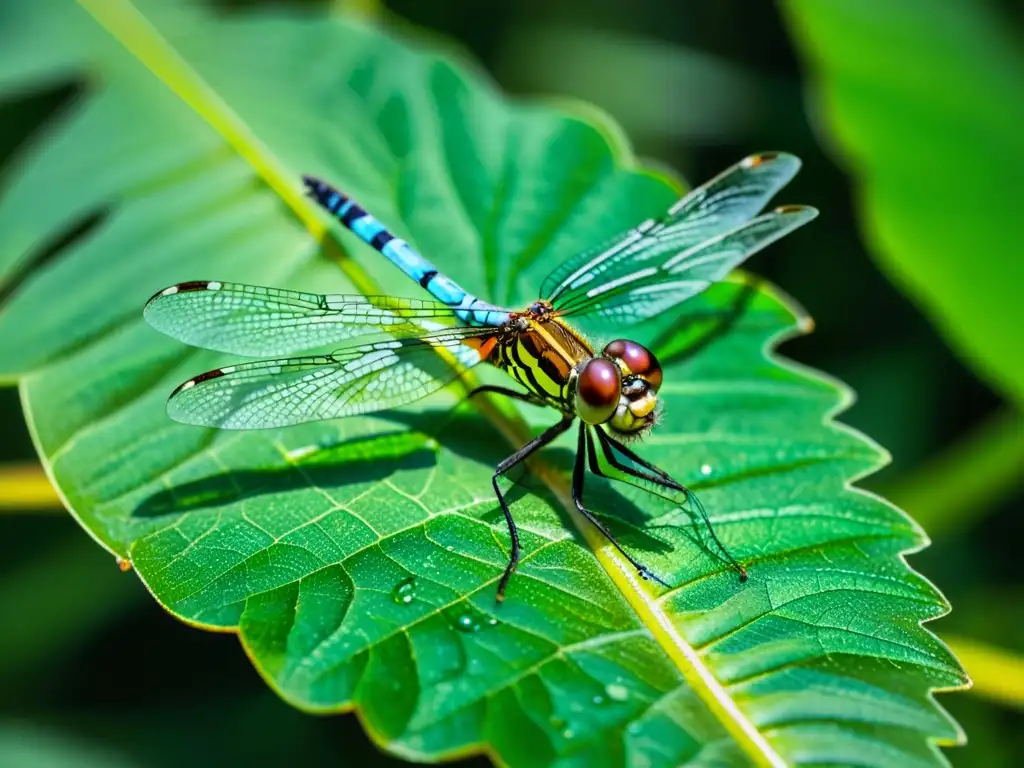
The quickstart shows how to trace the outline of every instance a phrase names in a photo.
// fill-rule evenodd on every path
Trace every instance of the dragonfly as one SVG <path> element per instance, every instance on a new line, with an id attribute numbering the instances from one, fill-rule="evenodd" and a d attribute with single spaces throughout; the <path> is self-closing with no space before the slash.
<path id="1" fill-rule="evenodd" d="M 670 586 L 623 548 L 606 525 L 584 504 L 585 472 L 679 497 L 706 526 L 719 558 L 746 580 L 747 571 L 723 546 L 696 494 L 628 445 L 654 429 L 664 373 L 653 351 L 625 337 L 613 339 L 599 349 L 592 340 L 609 328 L 624 328 L 672 311 L 727 275 L 750 256 L 817 216 L 811 206 L 787 205 L 764 211 L 770 199 L 797 174 L 801 161 L 790 153 L 774 152 L 748 156 L 682 197 L 660 217 L 648 219 L 597 247 L 582 251 L 556 266 L 541 284 L 538 299 L 522 308 L 493 305 L 469 293 L 342 192 L 318 178 L 303 176 L 307 196 L 427 291 L 433 299 L 357 294 L 320 294 L 220 281 L 188 281 L 159 290 L 146 304 L 143 317 L 156 329 L 188 345 L 256 359 L 204 372 L 182 383 L 170 395 L 166 410 L 172 419 L 187 424 L 233 430 L 269 429 L 396 408 L 417 401 L 453 382 L 471 367 L 485 362 L 507 373 L 518 386 L 481 385 L 469 394 L 487 393 L 553 409 L 559 419 L 496 465 L 491 485 L 507 525 L 510 547 L 495 597 L 501 603 L 521 557 L 518 529 L 498 480 L 579 422 L 570 492 L 575 507 L 618 550 L 642 578 Z M 318 348 L 334 348 L 331 353 L 308 353 Z"/>

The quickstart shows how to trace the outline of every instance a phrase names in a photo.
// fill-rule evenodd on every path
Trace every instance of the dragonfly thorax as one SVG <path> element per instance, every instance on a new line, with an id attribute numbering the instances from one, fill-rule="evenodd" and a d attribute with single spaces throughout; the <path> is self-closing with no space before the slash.
<path id="1" fill-rule="evenodd" d="M 539 300 L 530 305 L 528 311 L 532 318 L 536 320 L 543 320 L 552 310 L 552 306 L 549 301 Z"/>
<path id="2" fill-rule="evenodd" d="M 620 339 L 607 344 L 601 356 L 588 359 L 578 369 L 574 402 L 577 415 L 588 424 L 607 424 L 612 430 L 623 434 L 634 435 L 653 427 L 657 402 L 657 392 L 662 382 L 662 370 L 655 356 L 643 346 L 634 342 Z"/>

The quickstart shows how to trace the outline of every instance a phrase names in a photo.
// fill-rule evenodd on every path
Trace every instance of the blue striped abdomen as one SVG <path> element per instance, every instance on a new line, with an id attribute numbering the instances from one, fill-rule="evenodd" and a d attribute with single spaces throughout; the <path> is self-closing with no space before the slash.
<path id="1" fill-rule="evenodd" d="M 403 240 L 394 236 L 378 221 L 352 200 L 330 185 L 313 177 L 305 176 L 304 180 L 310 196 L 331 213 L 360 238 L 377 250 L 439 300 L 452 308 L 459 319 L 471 325 L 484 326 L 501 325 L 509 319 L 508 312 L 483 302 L 463 289 L 413 249 Z"/>

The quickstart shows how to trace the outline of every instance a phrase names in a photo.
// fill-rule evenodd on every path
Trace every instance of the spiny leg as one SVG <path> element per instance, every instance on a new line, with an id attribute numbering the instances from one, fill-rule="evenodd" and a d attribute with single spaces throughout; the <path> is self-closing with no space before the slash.
<path id="1" fill-rule="evenodd" d="M 492 485 L 506 520 L 511 538 L 511 549 L 509 562 L 499 582 L 496 599 L 499 603 L 504 600 L 505 592 L 508 582 L 518 563 L 520 547 L 518 531 L 509 508 L 500 489 L 498 482 L 499 477 L 524 460 L 537 450 L 555 439 L 567 430 L 572 423 L 574 417 L 565 414 L 560 422 L 546 429 L 543 433 L 531 440 L 511 455 L 498 464 L 492 479 Z"/>
<path id="2" fill-rule="evenodd" d="M 724 558 L 739 574 L 740 581 L 745 582 L 748 578 L 747 571 L 732 555 L 719 539 L 701 502 L 694 492 L 674 479 L 661 469 L 645 460 L 625 445 L 606 434 L 599 426 L 595 428 L 606 460 L 617 470 L 659 486 L 685 494 L 703 521 L 713 541 Z M 645 474 L 620 462 L 612 450 L 613 446 L 629 459 L 655 475 L 653 476 Z M 591 455 L 591 469 L 597 464 L 596 455 Z"/>
<path id="3" fill-rule="evenodd" d="M 594 427 L 602 441 L 602 452 L 609 464 L 618 470 L 633 477 L 688 495 L 693 496 L 692 492 L 684 486 L 680 484 L 654 465 L 649 465 L 637 456 L 635 460 L 656 474 L 656 478 L 635 469 L 618 461 L 604 440 L 612 441 L 618 448 L 620 444 L 605 435 L 599 427 Z M 617 479 L 608 475 L 601 469 L 592 439 L 587 440 L 587 450 L 590 469 L 595 475 L 612 480 Z M 628 457 L 631 452 L 625 446 L 621 446 Z"/>
<path id="4" fill-rule="evenodd" d="M 668 588 L 672 587 L 623 549 L 606 526 L 601 522 L 584 506 L 583 501 L 585 470 L 585 455 L 592 452 L 587 424 L 580 423 L 578 444 L 572 479 L 572 498 L 578 511 L 602 533 L 605 537 L 627 560 L 634 567 L 642 578 L 649 578 Z M 592 461 L 591 467 L 595 466 Z"/>
<path id="5" fill-rule="evenodd" d="M 649 482 L 655 482 L 650 476 L 618 461 L 611 449 L 611 445 L 619 450 L 628 458 L 657 476 L 662 482 L 655 483 L 687 494 L 693 493 L 689 489 L 676 481 L 668 474 L 656 466 L 648 462 L 630 449 L 624 444 L 611 437 L 598 427 L 595 427 L 602 446 L 602 451 L 605 457 L 613 467 L 630 475 Z M 596 465 L 596 453 L 592 458 L 592 467 Z M 596 474 L 601 474 L 599 470 L 594 470 Z"/>

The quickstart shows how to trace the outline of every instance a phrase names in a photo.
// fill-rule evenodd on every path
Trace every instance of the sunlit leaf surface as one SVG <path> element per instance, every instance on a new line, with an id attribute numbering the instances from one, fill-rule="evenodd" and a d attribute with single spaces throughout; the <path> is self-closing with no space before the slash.
<path id="1" fill-rule="evenodd" d="M 930 699 L 930 689 L 962 684 L 963 674 L 947 649 L 919 624 L 946 611 L 942 597 L 900 559 L 925 538 L 903 514 L 848 485 L 884 461 L 882 449 L 828 420 L 849 401 L 840 385 L 780 361 L 765 350 L 800 324 L 787 302 L 766 288 L 721 284 L 694 302 L 694 313 L 726 309 L 736 322 L 681 327 L 673 316 L 638 334 L 655 346 L 666 366 L 664 418 L 640 450 L 699 491 L 720 535 L 751 572 L 746 585 L 699 544 L 701 538 L 671 504 L 639 491 L 590 480 L 588 496 L 623 542 L 678 588 L 664 592 L 636 580 L 607 549 L 594 554 L 563 507 L 570 440 L 549 451 L 510 494 L 523 537 L 524 559 L 503 606 L 495 606 L 494 589 L 507 557 L 507 532 L 489 486 L 494 464 L 511 450 L 504 437 L 551 421 L 551 413 L 477 412 L 455 388 L 401 411 L 267 432 L 229 433 L 183 426 L 167 419 L 163 405 L 172 386 L 225 358 L 177 344 L 144 324 L 140 310 L 151 293 L 179 280 L 217 279 L 339 293 L 375 286 L 414 298 L 421 290 L 348 234 L 331 231 L 322 248 L 310 230 L 319 219 L 274 186 L 274 168 L 329 177 L 472 290 L 496 302 L 524 302 L 556 262 L 666 207 L 680 192 L 666 180 L 638 169 L 609 124 L 503 100 L 483 78 L 452 59 L 340 18 L 185 18 L 145 5 L 155 28 L 182 52 L 160 75 L 175 88 L 197 71 L 221 100 L 194 111 L 79 8 L 56 2 L 41 19 L 26 4 L 0 32 L 0 82 L 22 89 L 45 88 L 79 72 L 82 95 L 20 154 L 0 202 L 0 367 L 19 383 L 39 451 L 82 527 L 113 553 L 128 560 L 163 606 L 189 623 L 237 632 L 261 674 L 291 703 L 317 712 L 358 708 L 373 738 L 393 753 L 424 760 L 484 749 L 511 765 L 696 765 L 789 764 L 935 765 L 944 762 L 934 744 L 958 739 L 958 729 Z M 98 3 L 111 27 L 152 67 L 159 37 L 128 36 L 131 6 Z M 230 144 L 212 126 L 229 113 L 250 133 Z M 56 49 L 25 44 L 30 29 L 66 43 Z M 45 249 L 76 228 L 78 237 L 43 263 Z"/>

